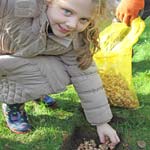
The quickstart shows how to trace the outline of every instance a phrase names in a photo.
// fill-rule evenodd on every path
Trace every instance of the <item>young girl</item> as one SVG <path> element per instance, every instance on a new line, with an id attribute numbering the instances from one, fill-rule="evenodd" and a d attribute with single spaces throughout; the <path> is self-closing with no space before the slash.
<path id="1" fill-rule="evenodd" d="M 96 14 L 98 14 L 100 6 L 100 0 L 51 0 L 47 1 L 41 0 L 0 0 L 0 54 L 0 99 L 3 103 L 3 112 L 6 118 L 8 127 L 14 132 L 19 133 L 25 133 L 31 130 L 23 105 L 27 100 L 36 99 L 41 96 L 51 93 L 57 93 L 65 89 L 68 84 L 73 84 L 81 100 L 81 104 L 84 110 L 87 120 L 93 125 L 97 127 L 97 131 L 101 142 L 104 143 L 106 136 L 111 140 L 110 147 L 112 148 L 119 142 L 119 138 L 116 133 L 116 131 L 107 123 L 111 120 L 112 115 L 105 93 L 103 89 L 101 80 L 99 76 L 95 65 L 92 60 L 92 55 L 95 49 L 98 45 L 97 41 L 98 33 L 95 27 Z M 91 41 L 93 44 L 93 51 L 88 50 Z"/>

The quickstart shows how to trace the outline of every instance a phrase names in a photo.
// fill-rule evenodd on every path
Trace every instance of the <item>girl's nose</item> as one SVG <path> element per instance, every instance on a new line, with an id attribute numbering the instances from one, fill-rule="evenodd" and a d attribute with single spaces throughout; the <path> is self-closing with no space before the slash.
<path id="1" fill-rule="evenodd" d="M 78 24 L 78 18 L 76 17 L 71 17 L 69 18 L 68 19 L 68 20 L 66 24 L 68 27 L 68 28 L 72 29 L 76 29 Z"/>

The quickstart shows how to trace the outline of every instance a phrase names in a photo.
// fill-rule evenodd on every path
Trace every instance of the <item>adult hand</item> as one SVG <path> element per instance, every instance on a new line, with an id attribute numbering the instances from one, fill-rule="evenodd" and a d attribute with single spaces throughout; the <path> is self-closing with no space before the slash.
<path id="1" fill-rule="evenodd" d="M 137 17 L 138 17 L 138 15 L 139 11 L 143 9 L 144 7 L 144 0 L 122 0 L 118 6 L 116 10 L 116 15 L 117 19 L 118 19 L 123 22 L 127 24 L 127 25 L 131 25 L 130 24 L 132 21 L 133 20 Z"/>
<path id="2" fill-rule="evenodd" d="M 116 145 L 120 142 L 120 140 L 116 132 L 109 124 L 106 123 L 98 126 L 97 125 L 97 130 L 100 140 L 100 142 L 106 144 L 106 142 L 109 142 L 107 141 L 109 138 L 110 143 L 108 144 L 110 149 L 114 149 Z"/>

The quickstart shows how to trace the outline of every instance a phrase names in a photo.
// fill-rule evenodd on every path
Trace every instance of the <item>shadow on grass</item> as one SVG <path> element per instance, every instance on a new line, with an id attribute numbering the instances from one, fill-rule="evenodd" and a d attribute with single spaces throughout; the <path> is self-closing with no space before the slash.
<path id="1" fill-rule="evenodd" d="M 49 138 L 49 135 L 44 136 L 46 137 L 42 137 L 42 139 L 35 140 L 31 142 L 25 143 L 18 141 L 12 140 L 5 138 L 0 138 L 0 150 L 56 150 L 56 149 L 58 150 L 58 148 L 54 149 L 55 148 L 50 149 L 52 148 L 48 148 L 47 144 L 46 146 L 44 142 L 40 142 L 42 141 L 46 140 L 45 141 Z"/>
<path id="2" fill-rule="evenodd" d="M 144 72 L 148 70 L 149 72 L 150 68 L 150 64 L 149 66 L 150 62 L 150 60 L 145 60 L 138 62 L 134 62 L 132 63 L 134 67 L 132 67 L 132 69 L 133 75 L 138 72 Z"/>
<path id="3" fill-rule="evenodd" d="M 13 150 L 15 147 L 12 145 L 20 145 L 24 146 L 26 145 L 21 142 L 16 142 L 15 140 L 15 143 L 12 139 L 12 141 L 5 138 L 0 138 L 0 150 Z M 14 148 L 13 149 L 13 147 L 14 147 Z"/>
<path id="4" fill-rule="evenodd" d="M 58 99 L 60 100 L 55 99 L 57 103 L 58 100 L 58 110 L 60 108 L 64 110 L 64 111 L 73 112 L 74 112 L 75 109 L 80 109 L 81 105 L 80 103 L 71 101 L 72 100 L 68 101 L 70 100 Z"/>
<path id="5" fill-rule="evenodd" d="M 137 96 L 141 104 L 142 106 L 142 104 L 146 106 L 147 105 L 148 106 L 149 105 L 150 107 L 150 94 L 147 95 L 137 94 Z"/>
<path id="6" fill-rule="evenodd" d="M 39 146 L 38 148 L 37 143 L 41 142 L 39 141 L 41 140 L 37 140 L 33 142 L 29 142 L 28 144 L 23 143 L 23 142 L 11 140 L 6 138 L 0 138 L 0 150 L 27 150 L 28 149 L 39 150 Z M 42 150 L 46 150 L 48 149 L 44 149 Z M 46 137 L 45 138 L 46 140 Z"/>
<path id="7" fill-rule="evenodd" d="M 97 133 L 96 134 L 96 129 L 92 127 L 88 126 L 79 126 L 75 128 L 71 136 L 66 139 L 63 144 L 61 150 L 77 150 L 77 149 L 81 143 L 85 142 L 84 141 L 95 140 L 96 144 L 99 144 L 98 138 L 99 140 Z"/>

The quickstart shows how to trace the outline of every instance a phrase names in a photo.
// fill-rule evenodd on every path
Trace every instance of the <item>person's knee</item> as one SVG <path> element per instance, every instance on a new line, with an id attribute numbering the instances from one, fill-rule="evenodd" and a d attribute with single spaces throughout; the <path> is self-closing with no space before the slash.
<path id="1" fill-rule="evenodd" d="M 57 58 L 57 57 L 50 56 L 48 57 L 40 57 L 38 60 L 39 63 L 38 64 L 39 67 L 43 76 L 45 76 L 46 80 L 47 80 L 49 85 L 52 90 L 52 92 L 55 92 L 60 91 L 65 89 L 68 84 L 70 84 L 70 78 L 65 68 L 63 63 L 58 59 Z"/>

